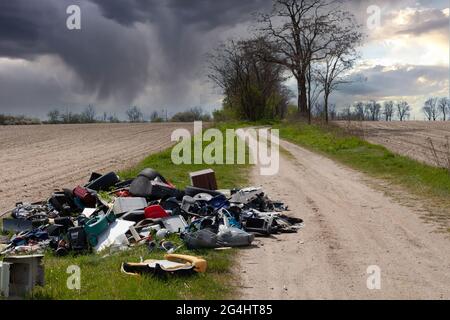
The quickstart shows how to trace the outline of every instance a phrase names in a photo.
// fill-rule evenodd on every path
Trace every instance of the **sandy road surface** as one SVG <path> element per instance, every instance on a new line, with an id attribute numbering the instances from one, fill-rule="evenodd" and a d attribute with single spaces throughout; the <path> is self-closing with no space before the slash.
<path id="1" fill-rule="evenodd" d="M 450 155 L 450 150 L 447 146 L 447 139 L 450 139 L 450 121 L 442 122 L 415 121 L 399 122 L 400 121 L 386 122 L 378 121 L 376 122 L 366 121 L 364 122 L 352 122 L 350 125 L 357 129 L 370 142 L 383 145 L 392 151 L 432 165 L 437 166 L 438 164 L 432 150 L 431 144 L 428 139 L 432 140 L 440 166 L 445 167 Z M 349 123 L 344 121 L 337 121 L 339 125 L 345 128 L 349 126 Z"/>
<path id="2" fill-rule="evenodd" d="M 438 299 L 450 299 L 450 241 L 445 235 L 436 233 L 434 227 L 423 222 L 415 210 L 398 204 L 370 186 L 374 182 L 359 173 L 341 166 L 328 159 L 286 142 L 280 144 L 291 153 L 293 157 L 282 155 L 279 175 L 275 177 L 259 176 L 259 170 L 254 170 L 253 183 L 263 186 L 271 197 L 285 201 L 291 208 L 291 214 L 304 219 L 305 227 L 296 234 L 277 235 L 270 238 L 257 238 L 258 247 L 240 251 L 239 268 L 241 298 L 252 299 Z M 367 290 L 367 267 L 375 264 L 381 268 L 381 290 Z"/>
<path id="3" fill-rule="evenodd" d="M 138 162 L 150 153 L 159 151 L 166 148 L 171 144 L 170 137 L 174 129 L 184 127 L 192 130 L 192 124 L 105 124 L 83 125 L 53 125 L 31 126 L 0 126 L 0 212 L 7 210 L 18 201 L 39 201 L 47 198 L 55 188 L 72 187 L 87 180 L 92 171 L 105 172 L 109 170 L 117 170 L 125 168 Z"/>

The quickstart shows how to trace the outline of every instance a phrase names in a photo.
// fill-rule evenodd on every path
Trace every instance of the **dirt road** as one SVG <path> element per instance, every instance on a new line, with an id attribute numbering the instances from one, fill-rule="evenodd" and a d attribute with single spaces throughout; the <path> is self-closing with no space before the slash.
<path id="1" fill-rule="evenodd" d="M 91 171 L 105 172 L 109 170 L 116 170 L 123 169 L 137 163 L 149 154 L 166 148 L 171 144 L 170 137 L 174 129 L 184 127 L 192 130 L 192 124 L 110 124 L 64 125 L 20 126 L 0 126 L 0 213 L 11 208 L 18 201 L 37 201 L 46 199 L 55 188 L 72 187 L 89 179 Z"/>
<path id="2" fill-rule="evenodd" d="M 430 122 L 426 121 L 407 121 L 403 122 L 395 121 L 391 122 L 377 121 L 352 122 L 338 121 L 337 124 L 347 129 L 350 128 L 357 131 L 355 133 L 363 137 L 370 142 L 382 145 L 394 152 L 407 156 L 434 166 L 447 167 L 450 163 L 450 147 L 447 145 L 450 141 L 450 121 L 443 122 L 443 121 Z M 430 142 L 430 138 L 433 144 L 433 148 Z M 434 147 L 436 153 L 432 152 Z"/>
<path id="3" fill-rule="evenodd" d="M 281 142 L 282 146 L 290 152 L 291 156 L 282 155 L 279 175 L 275 177 L 262 177 L 256 167 L 253 176 L 253 183 L 264 186 L 271 197 L 283 200 L 290 206 L 292 215 L 305 219 L 305 227 L 296 234 L 277 235 L 270 238 L 257 238 L 258 247 L 241 251 L 239 273 L 242 298 L 253 299 L 441 299 L 450 299 L 450 241 L 445 235 L 435 233 L 435 228 L 423 222 L 417 209 L 400 205 L 372 187 L 375 182 L 357 172 L 341 166 L 328 159 L 286 142 Z M 381 290 L 371 290 L 367 288 L 368 266 L 378 266 L 381 271 Z"/>

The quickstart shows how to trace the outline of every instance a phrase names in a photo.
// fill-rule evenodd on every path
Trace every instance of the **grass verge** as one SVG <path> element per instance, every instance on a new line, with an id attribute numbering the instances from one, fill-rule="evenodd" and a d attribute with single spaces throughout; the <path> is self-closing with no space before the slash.
<path id="1" fill-rule="evenodd" d="M 208 263 L 208 271 L 204 274 L 198 274 L 188 277 L 175 277 L 164 279 L 149 276 L 135 277 L 120 273 L 120 266 L 122 262 L 139 262 L 141 258 L 146 259 L 158 259 L 163 258 L 163 253 L 151 253 L 144 245 L 127 251 L 109 255 L 98 255 L 94 254 L 62 257 L 56 257 L 51 252 L 47 253 L 44 259 L 46 283 L 44 287 L 37 287 L 29 298 L 36 299 L 141 299 L 162 299 L 166 300 L 181 299 L 222 299 L 231 298 L 233 293 L 231 269 L 236 250 L 221 251 L 209 250 L 201 250 L 189 251 L 184 247 L 176 252 L 204 257 Z M 136 166 L 119 173 L 122 178 L 128 178 L 133 177 L 144 168 L 150 167 L 155 169 L 177 186 L 181 188 L 189 184 L 189 172 L 207 168 L 211 168 L 215 170 L 219 188 L 227 188 L 245 186 L 248 180 L 249 165 L 173 165 L 171 159 L 171 148 L 156 154 L 150 155 Z M 70 290 L 67 286 L 68 277 L 67 268 L 73 265 L 80 267 L 81 275 L 81 290 Z M 182 245 L 182 241 L 175 236 L 171 239 L 175 244 Z M 219 129 L 223 130 L 229 126 L 222 125 Z"/>
<path id="2" fill-rule="evenodd" d="M 404 156 L 398 155 L 379 145 L 372 144 L 358 137 L 347 134 L 344 129 L 335 126 L 311 125 L 311 126 L 301 123 L 276 124 L 274 128 L 280 129 L 280 137 L 319 153 L 323 154 L 348 166 L 374 177 L 383 179 L 392 183 L 399 185 L 438 209 L 433 214 L 434 218 L 445 225 L 450 217 L 450 177 L 445 170 L 424 164 Z"/>

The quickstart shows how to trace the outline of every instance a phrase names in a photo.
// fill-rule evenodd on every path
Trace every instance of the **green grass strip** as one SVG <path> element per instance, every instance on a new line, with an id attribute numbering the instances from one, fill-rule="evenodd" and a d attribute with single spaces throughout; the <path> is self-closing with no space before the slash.
<path id="1" fill-rule="evenodd" d="M 446 170 L 424 164 L 410 158 L 393 153 L 383 146 L 372 144 L 358 137 L 349 135 L 341 128 L 333 126 L 308 125 L 300 123 L 278 124 L 273 127 L 280 130 L 280 136 L 287 140 L 322 154 L 369 175 L 389 181 L 402 186 L 412 193 L 432 201 L 434 205 L 444 209 L 449 217 L 450 201 L 450 176 Z"/>
<path id="2" fill-rule="evenodd" d="M 234 291 L 232 284 L 232 269 L 236 250 L 217 251 L 213 250 L 200 250 L 190 251 L 183 247 L 178 253 L 190 254 L 204 257 L 208 263 L 208 269 L 206 273 L 183 278 L 175 277 L 164 280 L 150 276 L 134 277 L 120 273 L 120 266 L 122 262 L 139 262 L 141 257 L 145 259 L 158 259 L 163 258 L 163 253 L 152 253 L 144 246 L 127 251 L 104 257 L 95 254 L 63 257 L 55 257 L 51 252 L 47 253 L 44 260 L 46 284 L 44 287 L 35 289 L 31 298 L 40 299 L 129 299 L 137 300 L 144 299 L 220 299 L 231 298 Z M 211 168 L 215 170 L 219 188 L 227 188 L 245 186 L 248 182 L 249 165 L 173 165 L 171 159 L 171 147 L 170 149 L 149 156 L 136 166 L 119 173 L 122 178 L 134 177 L 144 168 L 150 167 L 156 170 L 180 188 L 189 185 L 189 172 L 207 168 Z M 66 274 L 67 268 L 72 265 L 80 266 L 81 272 L 81 287 L 80 291 L 68 289 L 66 283 L 70 274 Z M 178 245 L 183 245 L 182 240 L 174 235 L 171 240 Z M 222 131 L 233 125 L 219 127 Z"/>

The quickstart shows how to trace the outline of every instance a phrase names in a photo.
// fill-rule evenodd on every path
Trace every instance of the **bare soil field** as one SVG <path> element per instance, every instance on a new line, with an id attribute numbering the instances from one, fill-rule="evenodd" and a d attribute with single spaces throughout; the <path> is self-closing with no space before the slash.
<path id="1" fill-rule="evenodd" d="M 248 299 L 450 299 L 450 269 L 449 240 L 444 234 L 435 232 L 433 225 L 425 223 L 420 217 L 426 210 L 417 199 L 409 199 L 407 204 L 400 203 L 375 187 L 383 182 L 368 177 L 361 173 L 338 164 L 331 160 L 288 142 L 281 140 L 281 145 L 289 154 L 281 153 L 279 174 L 275 177 L 259 175 L 259 169 L 255 168 L 252 180 L 255 185 L 262 186 L 271 197 L 284 201 L 291 209 L 290 215 L 304 219 L 304 227 L 295 234 L 285 234 L 256 238 L 255 247 L 240 251 L 238 272 L 240 297 Z M 368 266 L 378 266 L 380 271 L 380 288 L 375 290 L 367 285 L 369 279 Z"/>
<path id="2" fill-rule="evenodd" d="M 450 150 L 447 145 L 450 134 L 450 121 L 442 122 L 409 121 L 405 122 L 372 122 L 368 121 L 360 122 L 352 122 L 338 121 L 337 124 L 344 128 L 349 128 L 359 135 L 364 137 L 369 142 L 382 145 L 396 153 L 407 156 L 434 166 L 446 167 L 450 156 Z M 433 142 L 438 160 L 437 162 L 433 153 L 429 139 Z"/>
<path id="3" fill-rule="evenodd" d="M 170 139 L 172 131 L 178 128 L 186 128 L 192 131 L 192 124 L 169 123 L 171 124 L 99 124 L 65 125 L 15 126 L 0 126 L 0 213 L 9 209 L 18 201 L 36 201 L 45 200 L 53 190 L 65 187 L 73 187 L 86 181 L 92 171 L 104 172 L 123 169 L 137 163 L 149 154 L 168 148 L 172 143 Z"/>

